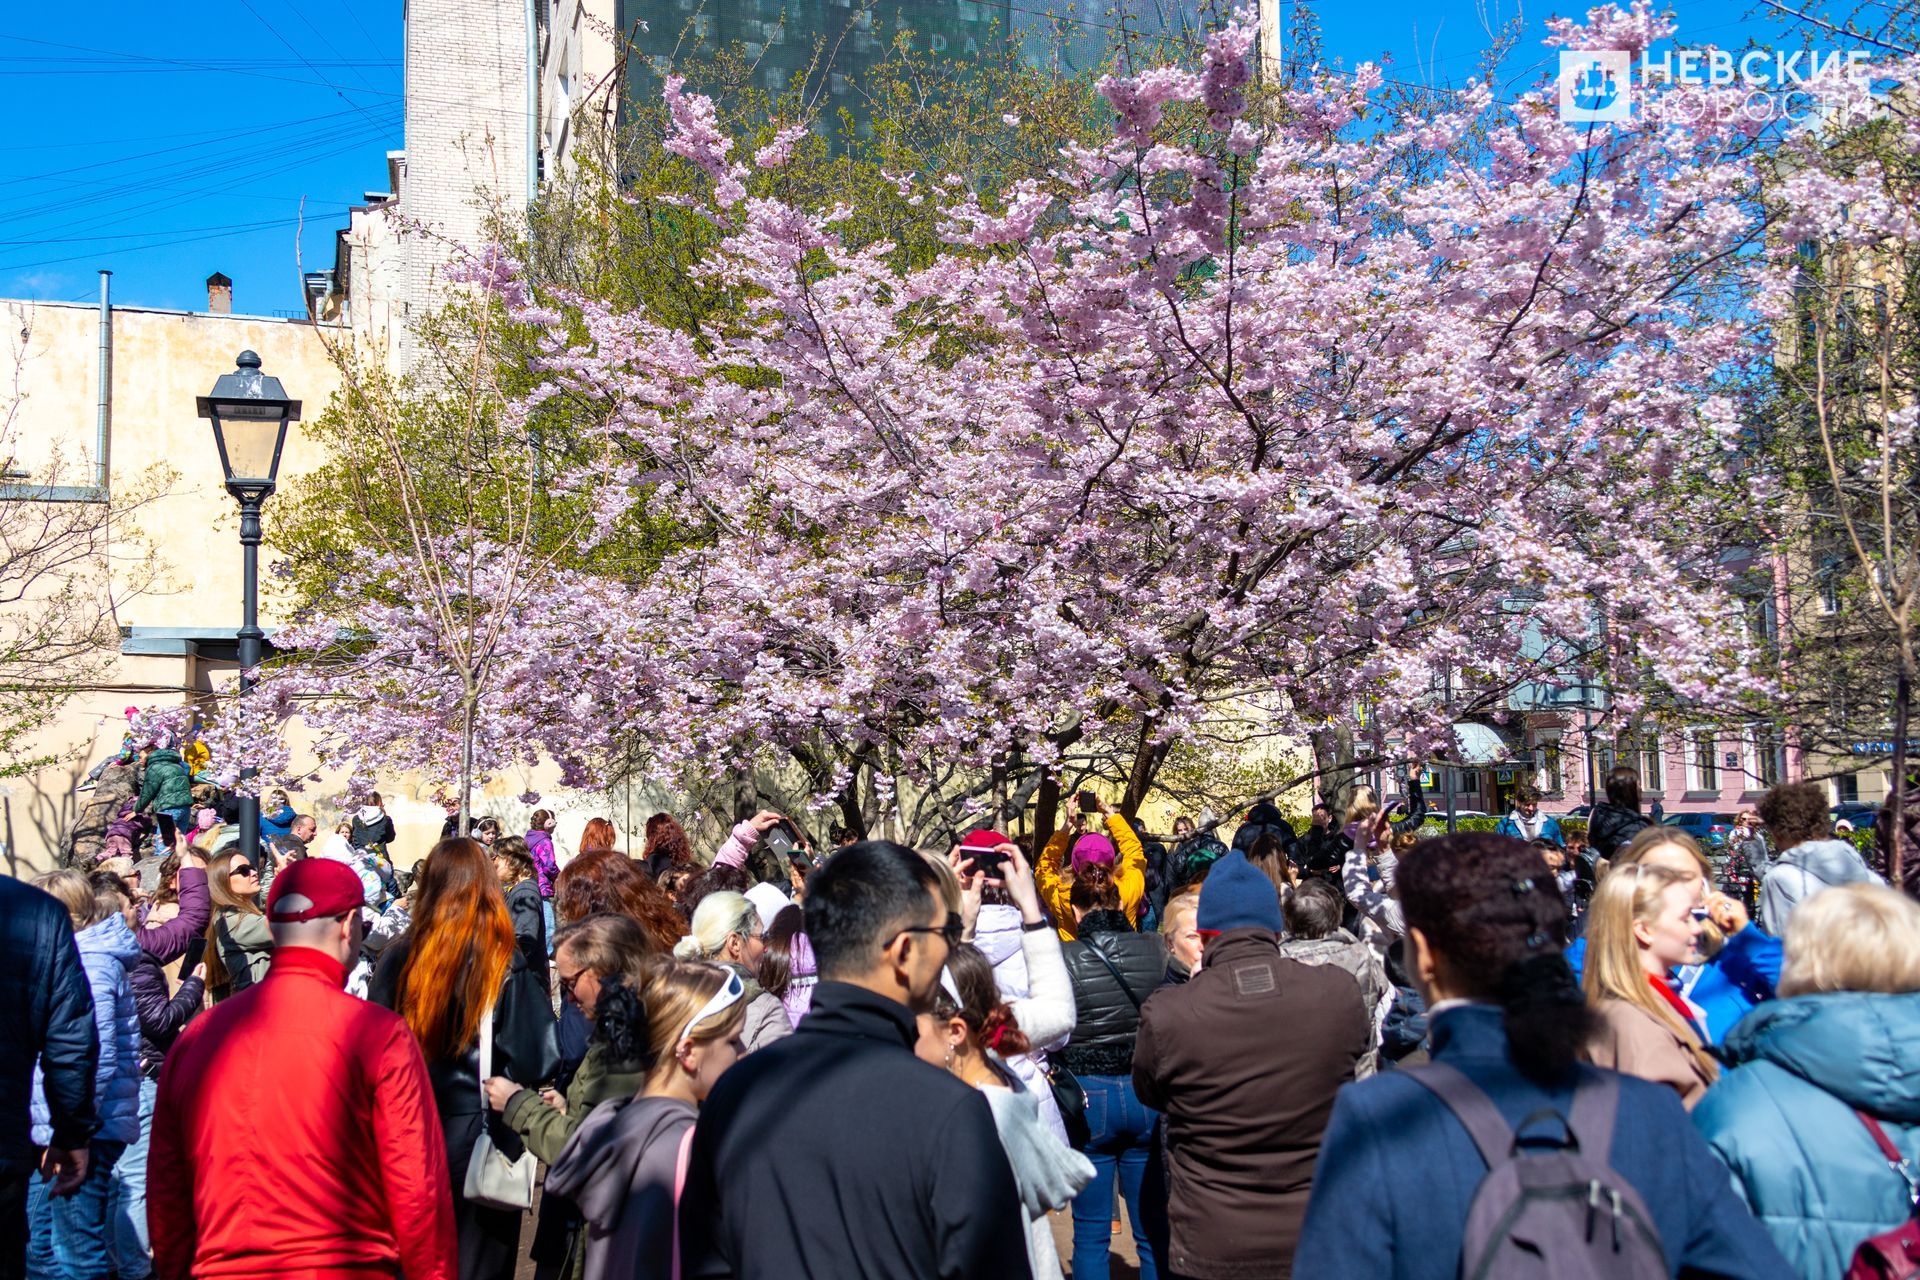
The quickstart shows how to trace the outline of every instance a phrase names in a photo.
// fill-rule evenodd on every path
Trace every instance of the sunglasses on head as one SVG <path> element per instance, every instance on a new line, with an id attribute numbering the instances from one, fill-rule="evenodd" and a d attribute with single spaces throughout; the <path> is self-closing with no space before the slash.
<path id="1" fill-rule="evenodd" d="M 687 1022 L 676 1042 L 676 1048 L 686 1043 L 699 1023 L 716 1014 L 723 1011 L 742 998 L 744 994 L 744 983 L 736 972 L 728 969 L 725 980 L 696 1015 Z"/>

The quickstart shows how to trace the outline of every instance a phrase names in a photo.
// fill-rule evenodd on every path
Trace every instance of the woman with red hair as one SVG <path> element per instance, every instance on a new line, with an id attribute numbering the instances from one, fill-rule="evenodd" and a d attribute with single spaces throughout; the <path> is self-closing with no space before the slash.
<path id="1" fill-rule="evenodd" d="M 458 1236 L 460 1280 L 512 1280 L 517 1260 L 520 1214 L 471 1204 L 463 1195 L 469 1161 L 484 1124 L 496 1146 L 512 1159 L 523 1151 L 518 1136 L 489 1118 L 480 1089 L 479 1037 L 483 1018 L 491 1021 L 493 1056 L 490 1073 L 540 1083 L 553 1071 L 550 1008 L 543 1042 L 538 1019 L 504 1016 L 510 1003 L 502 999 L 515 946 L 511 917 L 488 851 L 475 840 L 456 837 L 440 841 L 416 871 L 412 930 L 384 951 L 369 984 L 369 999 L 400 1014 L 418 1041 L 427 1062 L 446 1143 Z"/>
<path id="2" fill-rule="evenodd" d="M 641 857 L 649 872 L 658 883 L 669 870 L 694 866 L 696 859 L 689 838 L 681 825 L 673 815 L 661 811 L 648 818 L 645 828 L 645 843 Z"/>
<path id="3" fill-rule="evenodd" d="M 599 851 L 611 851 L 616 848 L 617 834 L 612 823 L 608 819 L 596 817 L 589 820 L 586 824 L 578 844 L 578 849 L 581 854 Z"/>
<path id="4" fill-rule="evenodd" d="M 687 925 L 664 890 L 660 889 L 636 862 L 609 848 L 589 849 L 583 836 L 582 852 L 562 869 L 556 881 L 555 912 L 562 927 L 603 911 L 626 915 L 638 923 L 661 952 L 671 952 L 676 942 L 687 933 Z"/>

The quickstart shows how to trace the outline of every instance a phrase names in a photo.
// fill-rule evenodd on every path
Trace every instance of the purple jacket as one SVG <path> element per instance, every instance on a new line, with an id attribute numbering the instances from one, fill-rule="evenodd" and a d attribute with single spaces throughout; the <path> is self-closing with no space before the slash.
<path id="1" fill-rule="evenodd" d="M 178 876 L 178 914 L 171 920 L 157 926 L 135 930 L 135 937 L 142 951 L 164 965 L 183 956 L 191 938 L 203 935 L 211 919 L 211 904 L 206 871 L 201 868 L 182 866 Z"/>
<path id="2" fill-rule="evenodd" d="M 543 899 L 551 899 L 554 895 L 554 882 L 558 872 L 551 833 L 543 830 L 530 830 L 525 836 L 530 856 L 535 866 L 539 896 Z"/>
<path id="3" fill-rule="evenodd" d="M 204 993 L 202 979 L 189 976 L 183 981 L 177 994 L 169 995 L 168 982 L 161 963 L 150 953 L 145 953 L 129 972 L 140 1028 L 139 1060 L 142 1073 L 151 1079 L 157 1079 L 167 1051 L 188 1021 L 201 1010 Z"/>

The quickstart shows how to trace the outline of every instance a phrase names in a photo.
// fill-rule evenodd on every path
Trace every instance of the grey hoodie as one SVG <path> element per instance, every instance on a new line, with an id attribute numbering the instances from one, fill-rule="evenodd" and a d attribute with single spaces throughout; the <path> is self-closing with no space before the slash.
<path id="1" fill-rule="evenodd" d="M 678 1163 L 682 1140 L 696 1120 L 695 1107 L 675 1099 L 642 1097 L 600 1104 L 582 1122 L 547 1173 L 545 1188 L 574 1202 L 584 1219 L 585 1261 L 582 1280 L 634 1280 L 667 1276 L 673 1272 Z"/>
<path id="2" fill-rule="evenodd" d="M 1764 877 L 1760 905 L 1762 926 L 1775 937 L 1783 936 L 1793 912 L 1800 904 L 1822 889 L 1853 883 L 1885 884 L 1884 880 L 1867 866 L 1858 851 L 1848 842 L 1838 839 L 1821 839 L 1800 844 L 1778 855 Z"/>

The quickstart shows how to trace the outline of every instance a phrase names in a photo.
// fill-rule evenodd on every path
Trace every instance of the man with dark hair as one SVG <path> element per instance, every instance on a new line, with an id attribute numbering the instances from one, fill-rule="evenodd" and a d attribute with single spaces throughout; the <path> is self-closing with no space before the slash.
<path id="1" fill-rule="evenodd" d="M 867 840 L 835 853 L 809 879 L 803 914 L 820 975 L 810 1012 L 797 1031 L 741 1060 L 720 1079 L 700 1111 L 680 1207 L 681 1275 L 691 1280 L 713 1277 L 833 1276 L 837 1280 L 923 1280 L 1029 1276 L 1023 1207 L 989 1109 L 977 1090 L 914 1057 L 918 1013 L 930 1011 L 944 965 L 961 932 L 961 917 L 947 910 L 938 873 L 919 854 L 891 842 Z"/>
<path id="2" fill-rule="evenodd" d="M 1831 838 L 1828 799 L 1823 789 L 1814 783 L 1787 783 L 1770 789 L 1757 805 L 1759 815 L 1772 832 L 1779 852 L 1763 879 L 1760 904 L 1762 927 L 1776 938 L 1783 936 L 1794 909 L 1824 888 L 1859 882 L 1883 884 L 1884 880 L 1867 866 L 1859 851 L 1848 840 Z"/>
<path id="3" fill-rule="evenodd" d="M 1331 806 L 1322 799 L 1312 806 L 1309 829 L 1300 839 L 1296 856 L 1307 875 L 1336 877 L 1348 850 L 1352 847 L 1351 842 L 1339 829 Z"/>

